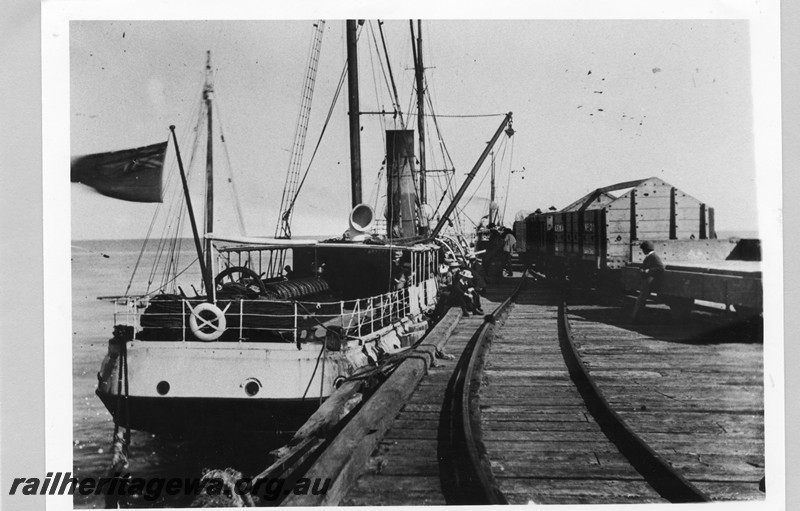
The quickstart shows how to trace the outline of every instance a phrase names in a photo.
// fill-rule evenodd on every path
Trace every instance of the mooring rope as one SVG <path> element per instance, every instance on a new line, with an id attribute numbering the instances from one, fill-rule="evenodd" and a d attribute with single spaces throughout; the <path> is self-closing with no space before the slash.
<path id="1" fill-rule="evenodd" d="M 129 465 L 129 448 L 131 441 L 130 414 L 128 397 L 129 393 L 129 388 L 127 358 L 127 341 L 120 339 L 115 333 L 115 337 L 112 341 L 121 342 L 119 361 L 120 372 L 117 382 L 117 393 L 116 412 L 114 416 L 114 431 L 112 439 L 112 460 L 107 475 L 109 479 L 119 479 L 122 471 Z M 118 508 L 119 495 L 109 492 L 105 498 L 105 505 L 107 509 L 114 509 Z M 124 399 L 125 429 L 121 429 L 119 417 L 123 414 L 123 397 Z"/>

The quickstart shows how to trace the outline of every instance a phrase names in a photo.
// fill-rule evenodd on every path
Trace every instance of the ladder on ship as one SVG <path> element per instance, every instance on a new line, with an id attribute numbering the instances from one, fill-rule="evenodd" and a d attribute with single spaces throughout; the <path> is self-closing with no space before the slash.
<path id="1" fill-rule="evenodd" d="M 320 19 L 316 24 L 309 56 L 306 76 L 303 84 L 300 109 L 291 151 L 291 155 L 287 172 L 275 234 L 275 238 L 291 239 L 291 221 L 300 179 L 300 172 L 311 108 L 325 21 Z"/>

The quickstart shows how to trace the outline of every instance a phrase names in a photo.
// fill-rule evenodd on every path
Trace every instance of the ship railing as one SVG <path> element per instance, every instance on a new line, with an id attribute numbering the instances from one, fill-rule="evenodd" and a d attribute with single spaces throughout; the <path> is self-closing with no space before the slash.
<path id="1" fill-rule="evenodd" d="M 343 334 L 353 336 L 364 336 L 372 334 L 376 331 L 408 315 L 409 311 L 408 289 L 400 289 L 391 292 L 361 300 L 356 300 L 348 302 L 340 302 L 340 327 Z"/>
<path id="2" fill-rule="evenodd" d="M 113 312 L 114 325 L 126 325 L 133 326 L 135 331 L 141 331 L 140 320 L 141 314 L 149 304 L 149 297 L 144 296 L 138 297 L 115 297 L 110 300 L 114 305 L 114 314 Z"/>
<path id="3" fill-rule="evenodd" d="M 290 301 L 251 299 L 218 300 L 216 305 L 225 315 L 225 333 L 221 340 L 255 341 L 267 338 L 271 340 L 298 343 L 317 341 L 330 333 L 341 338 L 368 336 L 383 328 L 396 323 L 411 312 L 408 287 L 377 295 L 361 299 L 334 301 Z M 205 301 L 200 298 L 176 297 L 163 298 L 139 298 L 115 303 L 114 324 L 132 325 L 137 334 L 146 330 L 148 335 L 140 335 L 140 339 L 195 341 L 190 325 L 190 319 L 197 306 Z"/>

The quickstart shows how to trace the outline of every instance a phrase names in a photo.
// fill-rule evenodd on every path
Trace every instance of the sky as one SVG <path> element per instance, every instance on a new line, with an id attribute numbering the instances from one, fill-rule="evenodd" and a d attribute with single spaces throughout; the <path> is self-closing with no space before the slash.
<path id="1" fill-rule="evenodd" d="M 513 112 L 514 137 L 495 147 L 500 192 L 508 225 L 518 211 L 565 206 L 594 189 L 619 182 L 657 176 L 716 209 L 717 231 L 754 232 L 758 227 L 755 170 L 749 26 L 747 20 L 558 20 L 456 21 L 423 21 L 426 76 L 439 127 L 460 184 L 507 112 Z M 215 95 L 227 149 L 217 148 L 216 232 L 237 232 L 229 176 L 235 183 L 248 235 L 273 235 L 299 108 L 314 20 L 304 21 L 71 21 L 70 25 L 70 153 L 76 155 L 135 147 L 167 140 L 169 124 L 176 125 L 184 161 L 191 160 L 191 135 L 203 85 L 206 51 L 211 50 Z M 337 234 L 345 230 L 350 205 L 346 90 L 338 101 L 297 204 L 293 228 L 296 235 Z M 125 202 L 101 196 L 83 185 L 70 184 L 72 239 L 138 238 L 144 236 L 157 205 Z M 326 22 L 304 160 L 304 170 L 331 104 L 346 55 L 342 20 Z M 377 21 L 369 21 L 363 26 L 358 50 L 362 112 L 391 110 L 391 102 L 376 55 Z M 392 20 L 384 23 L 386 42 L 402 108 L 407 113 L 412 103 L 413 67 L 408 20 Z M 383 158 L 382 128 L 399 128 L 390 116 L 362 115 L 362 156 L 364 199 L 371 202 Z M 473 198 L 464 211 L 475 221 L 485 212 L 488 191 L 487 162 L 465 196 Z M 429 142 L 428 167 L 445 167 L 437 144 Z M 199 150 L 194 175 L 201 176 L 205 155 Z M 174 179 L 177 171 L 170 155 L 165 171 Z M 201 187 L 195 186 L 195 204 L 199 204 Z"/>

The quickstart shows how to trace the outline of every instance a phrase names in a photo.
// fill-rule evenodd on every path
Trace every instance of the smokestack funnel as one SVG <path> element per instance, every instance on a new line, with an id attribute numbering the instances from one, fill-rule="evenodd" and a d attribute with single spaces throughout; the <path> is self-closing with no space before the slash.
<path id="1" fill-rule="evenodd" d="M 414 130 L 386 130 L 387 179 L 387 234 L 396 237 L 411 237 L 417 235 L 416 208 L 416 194 L 414 180 Z"/>

